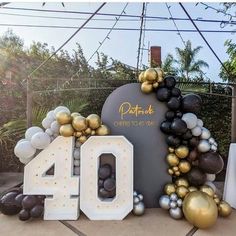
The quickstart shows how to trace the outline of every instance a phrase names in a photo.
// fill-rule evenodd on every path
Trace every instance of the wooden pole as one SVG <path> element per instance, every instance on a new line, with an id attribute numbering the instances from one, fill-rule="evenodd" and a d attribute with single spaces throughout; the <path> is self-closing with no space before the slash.
<path id="1" fill-rule="evenodd" d="M 27 128 L 31 127 L 32 125 L 32 93 L 31 82 L 31 78 L 29 77 L 27 77 L 27 102 L 26 106 L 27 105 L 26 109 L 27 123 Z"/>
<path id="2" fill-rule="evenodd" d="M 232 85 L 232 109 L 231 113 L 232 111 L 231 118 L 231 143 L 236 143 L 236 84 L 234 85 Z"/>

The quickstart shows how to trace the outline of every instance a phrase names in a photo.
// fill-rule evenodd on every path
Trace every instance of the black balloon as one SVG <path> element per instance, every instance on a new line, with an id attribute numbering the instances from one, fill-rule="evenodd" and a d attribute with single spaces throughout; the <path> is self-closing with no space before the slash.
<path id="1" fill-rule="evenodd" d="M 196 149 L 195 149 L 190 152 L 188 157 L 186 158 L 191 162 L 196 160 L 198 156 L 198 151 L 197 153 Z"/>
<path id="2" fill-rule="evenodd" d="M 189 146 L 194 148 L 195 147 L 199 144 L 199 138 L 195 137 L 191 137 L 193 138 L 189 139 Z"/>
<path id="3" fill-rule="evenodd" d="M 175 77 L 172 76 L 168 76 L 164 78 L 164 82 L 166 87 L 168 88 L 172 88 L 175 87 L 176 83 Z"/>
<path id="4" fill-rule="evenodd" d="M 22 201 L 25 196 L 21 193 L 19 194 L 15 197 L 16 206 L 17 205 L 18 207 L 22 207 Z"/>
<path id="5" fill-rule="evenodd" d="M 182 119 L 176 118 L 171 124 L 171 129 L 173 134 L 178 135 L 180 135 L 186 133 L 187 129 L 187 125 Z"/>
<path id="6" fill-rule="evenodd" d="M 189 181 L 190 185 L 197 186 L 203 185 L 205 183 L 206 179 L 206 175 L 202 170 L 197 167 L 192 167 L 192 168 L 189 173 L 188 171 L 187 177 L 188 181 Z"/>
<path id="7" fill-rule="evenodd" d="M 176 113 L 176 117 L 181 118 L 183 115 L 183 113 L 179 111 L 177 112 Z"/>
<path id="8" fill-rule="evenodd" d="M 44 201 L 46 197 L 47 196 L 41 195 L 37 195 L 37 203 L 41 205 L 44 205 Z"/>
<path id="9" fill-rule="evenodd" d="M 20 192 L 8 192 L 1 197 L 0 202 L 0 210 L 3 214 L 8 215 L 13 215 L 18 214 L 21 209 L 22 208 L 18 206 L 15 200 L 15 198 L 18 194 Z"/>
<path id="10" fill-rule="evenodd" d="M 188 140 L 192 138 L 192 134 L 191 130 L 188 129 L 182 136 L 182 137 L 184 140 Z"/>
<path id="11" fill-rule="evenodd" d="M 37 205 L 33 207 L 30 211 L 30 216 L 34 218 L 38 218 L 42 216 L 44 209 L 45 208 L 41 205 Z"/>
<path id="12" fill-rule="evenodd" d="M 98 185 L 99 187 L 103 187 L 104 183 L 104 180 L 100 179 L 98 181 Z"/>
<path id="13" fill-rule="evenodd" d="M 202 103 L 202 101 L 201 97 L 195 94 L 188 94 L 186 95 L 182 98 L 182 100 L 181 107 L 184 112 L 198 113 L 200 111 Z"/>
<path id="14" fill-rule="evenodd" d="M 111 176 L 112 170 L 111 166 L 107 164 L 104 165 L 100 167 L 99 166 L 98 174 L 99 178 L 104 179 L 105 179 Z"/>
<path id="15" fill-rule="evenodd" d="M 171 95 L 175 97 L 179 97 L 181 94 L 181 92 L 179 88 L 173 88 L 171 91 Z"/>
<path id="16" fill-rule="evenodd" d="M 182 140 L 182 144 L 186 146 L 188 145 L 188 141 L 186 140 Z"/>
<path id="17" fill-rule="evenodd" d="M 100 188 L 98 192 L 98 196 L 102 198 L 108 198 L 110 196 L 108 190 L 107 192 L 104 188 Z"/>
<path id="18" fill-rule="evenodd" d="M 162 121 L 160 128 L 162 132 L 166 134 L 170 134 L 171 132 L 171 122 L 169 121 L 164 121 L 163 123 Z"/>
<path id="19" fill-rule="evenodd" d="M 175 112 L 173 111 L 167 111 L 165 115 L 165 117 L 166 119 L 171 121 L 172 120 L 175 118 Z"/>
<path id="20" fill-rule="evenodd" d="M 180 99 L 176 97 L 171 97 L 169 101 L 167 102 L 167 106 L 170 110 L 174 110 L 175 111 L 179 109 L 181 104 Z"/>
<path id="21" fill-rule="evenodd" d="M 168 89 L 164 87 L 163 88 L 159 88 L 157 91 L 156 95 L 158 100 L 162 102 L 168 101 L 170 99 L 171 95 L 171 91 Z"/>
<path id="22" fill-rule="evenodd" d="M 25 209 L 30 209 L 34 207 L 38 202 L 36 196 L 32 195 L 28 195 L 24 197 L 22 201 L 22 207 Z"/>
<path id="23" fill-rule="evenodd" d="M 116 194 L 116 189 L 114 189 L 114 190 L 109 192 L 109 198 L 114 198 Z"/>
<path id="24" fill-rule="evenodd" d="M 222 170 L 224 166 L 224 162 L 222 158 L 219 153 L 215 152 L 208 152 L 201 154 L 198 159 L 199 161 L 199 168 L 200 168 L 205 172 L 211 174 L 216 174 L 222 171 Z"/>
<path id="25" fill-rule="evenodd" d="M 171 135 L 167 137 L 166 141 L 168 145 L 168 146 L 173 147 L 178 147 L 179 146 L 181 141 L 178 137 Z"/>
<path id="26" fill-rule="evenodd" d="M 21 221 L 25 221 L 30 219 L 30 214 L 29 210 L 23 209 L 22 209 L 19 214 L 19 218 Z"/>
<path id="27" fill-rule="evenodd" d="M 113 191 L 116 187 L 116 182 L 113 178 L 109 178 L 105 180 L 104 183 L 104 189 L 110 192 L 111 191 Z"/>

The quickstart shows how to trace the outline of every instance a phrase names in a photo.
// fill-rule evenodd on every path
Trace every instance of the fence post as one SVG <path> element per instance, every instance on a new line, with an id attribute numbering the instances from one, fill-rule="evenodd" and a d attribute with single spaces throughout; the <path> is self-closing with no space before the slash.
<path id="1" fill-rule="evenodd" d="M 32 125 L 32 101 L 33 97 L 32 96 L 32 89 L 31 84 L 32 82 L 30 77 L 27 77 L 27 105 L 26 109 L 27 121 L 27 128 L 31 127 Z"/>
<path id="2" fill-rule="evenodd" d="M 232 106 L 231 121 L 231 143 L 236 143 L 236 84 L 235 84 L 233 85 L 232 86 Z"/>

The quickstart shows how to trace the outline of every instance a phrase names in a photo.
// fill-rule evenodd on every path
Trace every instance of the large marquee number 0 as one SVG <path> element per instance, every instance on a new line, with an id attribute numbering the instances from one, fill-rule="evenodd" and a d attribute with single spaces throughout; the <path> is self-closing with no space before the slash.
<path id="1" fill-rule="evenodd" d="M 44 220 L 76 220 L 79 215 L 79 176 L 72 176 L 73 170 L 73 163 L 74 137 L 65 138 L 60 136 L 51 143 L 47 148 L 42 151 L 30 162 L 25 166 L 24 183 L 24 194 L 47 195 L 45 202 Z M 46 175 L 46 172 L 54 165 L 54 175 Z"/>

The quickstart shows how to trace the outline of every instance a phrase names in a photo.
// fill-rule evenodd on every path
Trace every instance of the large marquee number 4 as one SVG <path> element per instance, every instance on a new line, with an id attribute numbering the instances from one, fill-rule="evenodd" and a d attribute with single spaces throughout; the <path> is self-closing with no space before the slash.
<path id="1" fill-rule="evenodd" d="M 67 138 L 60 136 L 55 139 L 47 148 L 42 151 L 31 161 L 25 166 L 24 183 L 24 194 L 46 195 L 44 218 L 46 220 L 74 220 L 78 219 L 79 215 L 79 176 L 72 176 L 73 170 L 73 160 L 74 142 L 74 137 L 67 137 Z M 46 172 L 54 165 L 54 175 L 47 175 Z"/>

